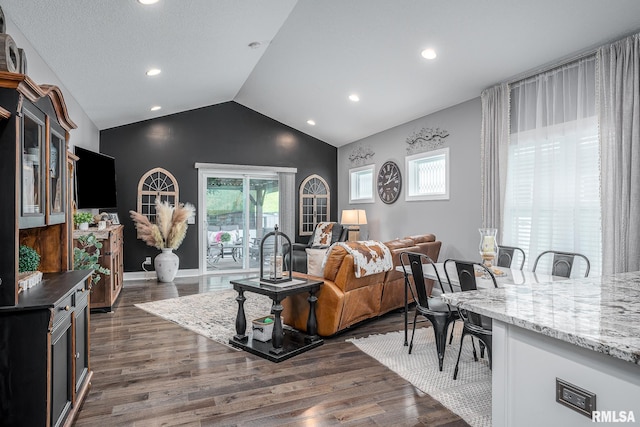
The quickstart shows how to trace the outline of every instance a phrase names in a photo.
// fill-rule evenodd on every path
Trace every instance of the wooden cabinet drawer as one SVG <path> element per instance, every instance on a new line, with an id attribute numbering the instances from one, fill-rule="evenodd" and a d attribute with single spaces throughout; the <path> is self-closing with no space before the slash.
<path id="1" fill-rule="evenodd" d="M 54 329 L 57 328 L 60 323 L 68 319 L 73 310 L 75 303 L 75 295 L 72 293 L 67 296 L 56 303 L 53 309 L 54 315 L 53 321 L 53 325 Z"/>

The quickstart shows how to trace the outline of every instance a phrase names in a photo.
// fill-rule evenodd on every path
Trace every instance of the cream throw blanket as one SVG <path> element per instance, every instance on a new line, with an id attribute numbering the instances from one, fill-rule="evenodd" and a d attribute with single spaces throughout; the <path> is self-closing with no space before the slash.
<path id="1" fill-rule="evenodd" d="M 340 242 L 333 245 L 345 248 L 349 254 L 353 255 L 354 261 L 354 265 L 355 277 L 358 278 L 391 270 L 393 267 L 392 257 L 390 251 L 387 246 L 382 243 L 377 241 L 370 240 L 368 241 L 346 242 Z"/>

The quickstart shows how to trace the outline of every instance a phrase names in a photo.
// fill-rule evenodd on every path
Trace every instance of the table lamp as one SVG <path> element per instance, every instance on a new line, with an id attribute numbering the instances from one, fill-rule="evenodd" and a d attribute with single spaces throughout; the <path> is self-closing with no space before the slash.
<path id="1" fill-rule="evenodd" d="M 349 234 L 348 241 L 356 241 L 360 239 L 360 225 L 364 225 L 367 224 L 366 211 L 357 209 L 352 209 L 348 210 L 343 210 L 341 217 L 341 225 L 348 226 Z"/>

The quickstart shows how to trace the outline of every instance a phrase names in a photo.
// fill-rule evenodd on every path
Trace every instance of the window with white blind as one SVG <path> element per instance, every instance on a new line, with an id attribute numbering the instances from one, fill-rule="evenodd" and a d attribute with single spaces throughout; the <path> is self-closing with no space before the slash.
<path id="1" fill-rule="evenodd" d="M 407 176 L 407 189 L 405 197 L 405 201 L 436 200 L 444 200 L 449 199 L 449 147 L 405 157 L 405 168 Z"/>
<path id="2" fill-rule="evenodd" d="M 375 165 L 368 165 L 349 170 L 350 182 L 349 203 L 374 203 L 374 188 L 373 186 L 374 182 L 373 178 Z"/>
<path id="3" fill-rule="evenodd" d="M 514 86 L 511 95 L 511 130 L 508 153 L 507 174 L 503 222 L 503 235 L 500 239 L 505 245 L 522 247 L 527 254 L 525 269 L 531 269 L 538 254 L 546 250 L 554 250 L 582 253 L 590 259 L 592 276 L 599 276 L 601 269 L 601 224 L 598 122 L 595 113 L 595 61 L 584 61 L 545 74 L 540 77 Z M 538 271 L 549 272 L 551 256 L 538 265 Z M 577 259 L 572 278 L 585 270 Z"/>

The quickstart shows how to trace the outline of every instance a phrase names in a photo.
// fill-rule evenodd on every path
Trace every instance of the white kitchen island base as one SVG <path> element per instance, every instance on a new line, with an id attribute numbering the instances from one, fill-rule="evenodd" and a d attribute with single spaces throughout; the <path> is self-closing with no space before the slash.
<path id="1" fill-rule="evenodd" d="M 497 427 L 556 426 L 580 426 L 593 425 L 596 419 L 617 423 L 630 421 L 640 426 L 640 272 L 629 272 L 600 277 L 572 279 L 558 282 L 504 285 L 497 289 L 443 294 L 441 298 L 455 306 L 493 318 L 493 336 L 492 409 L 493 425 Z M 563 396 L 579 405 L 582 398 L 585 415 L 556 401 L 556 377 L 580 389 L 567 388 Z M 595 394 L 595 408 L 588 408 L 589 392 Z M 594 421 L 588 415 L 594 410 Z"/>
<path id="2" fill-rule="evenodd" d="M 556 403 L 556 377 L 596 394 L 596 411 L 613 411 L 602 415 L 610 420 L 633 416 L 640 425 L 640 366 L 509 324 L 493 319 L 493 332 L 492 413 L 494 427 L 520 426 L 593 426 L 594 422 L 589 418 L 557 402 Z"/>

